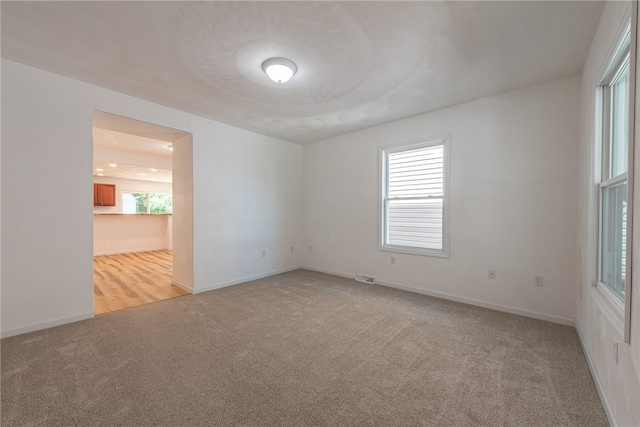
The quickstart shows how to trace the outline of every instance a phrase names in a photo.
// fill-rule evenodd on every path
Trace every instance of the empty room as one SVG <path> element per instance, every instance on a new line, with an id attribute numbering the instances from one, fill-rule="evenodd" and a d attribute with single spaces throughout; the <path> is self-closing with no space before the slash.
<path id="1" fill-rule="evenodd" d="M 1 425 L 10 426 L 376 425 L 381 426 L 640 426 L 640 234 L 640 207 L 633 209 L 640 184 L 640 150 L 634 145 L 640 124 L 637 41 L 638 4 L 634 1 L 291 1 L 115 2 L 1 1 L 0 283 Z M 154 153 L 133 146 L 144 139 L 155 145 L 160 164 L 143 161 Z M 103 286 L 97 277 L 134 277 L 146 290 L 116 279 Z M 163 171 L 172 175 L 159 184 L 141 180 Z M 134 274 L 110 257 L 118 252 Z M 127 156 L 117 161 L 110 140 Z M 160 281 L 173 298 L 158 297 Z"/>

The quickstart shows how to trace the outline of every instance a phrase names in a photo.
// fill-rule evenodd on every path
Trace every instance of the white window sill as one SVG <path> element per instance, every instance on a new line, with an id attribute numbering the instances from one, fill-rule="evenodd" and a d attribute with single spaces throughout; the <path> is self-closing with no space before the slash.
<path id="1" fill-rule="evenodd" d="M 423 250 L 410 248 L 406 247 L 389 245 L 382 245 L 384 246 L 379 246 L 379 250 L 382 251 L 397 253 L 416 255 L 423 256 L 435 257 L 444 258 L 450 258 L 449 253 L 447 252 L 435 250 Z"/>
<path id="2" fill-rule="evenodd" d="M 617 297 L 602 284 L 598 283 L 597 285 L 591 288 L 590 293 L 594 300 L 609 323 L 615 331 L 620 337 L 624 337 L 624 305 Z"/>

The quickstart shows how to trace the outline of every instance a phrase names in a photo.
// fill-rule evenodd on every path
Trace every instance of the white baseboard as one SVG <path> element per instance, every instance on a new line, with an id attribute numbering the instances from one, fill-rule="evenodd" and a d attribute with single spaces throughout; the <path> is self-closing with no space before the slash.
<path id="1" fill-rule="evenodd" d="M 328 274 L 334 275 L 355 280 L 355 274 L 340 272 L 313 267 L 305 266 L 300 267 L 300 268 L 312 271 Z"/>
<path id="2" fill-rule="evenodd" d="M 45 322 L 8 330 L 0 332 L 0 338 L 6 338 L 27 333 L 50 328 L 78 321 L 89 319 L 94 317 L 94 312 L 84 314 Z M 295 267 L 272 271 L 231 281 L 195 289 L 189 286 L 176 281 L 172 281 L 173 284 L 194 294 L 222 288 L 263 278 L 299 269 L 302 267 L 297 266 Z"/>
<path id="3" fill-rule="evenodd" d="M 192 293 L 196 294 L 209 291 L 231 286 L 252 281 L 279 274 L 295 270 L 302 268 L 302 267 L 297 266 L 284 269 L 272 271 L 231 281 L 197 288 L 193 289 Z"/>
<path id="4" fill-rule="evenodd" d="M 175 280 L 172 280 L 172 284 L 190 293 L 193 293 L 193 286 L 191 285 L 187 285 Z"/>
<path id="5" fill-rule="evenodd" d="M 108 251 L 94 252 L 94 256 L 100 256 L 111 255 L 131 253 L 146 252 L 158 251 L 163 250 L 171 250 L 171 248 L 163 247 L 157 247 L 155 248 L 133 249 L 126 250 Z"/>
<path id="6" fill-rule="evenodd" d="M 511 307 L 468 298 L 445 293 L 418 288 L 389 282 L 376 281 L 376 284 L 389 287 L 435 297 L 490 309 L 531 318 L 548 321 L 554 323 L 575 327 L 575 321 L 572 319 Z M 333 271 L 312 267 L 304 266 L 300 268 L 335 275 L 352 279 L 355 279 L 355 274 Z"/>
<path id="7" fill-rule="evenodd" d="M 18 328 L 2 331 L 0 335 L 1 338 L 6 338 L 14 336 L 50 328 L 58 326 L 83 320 L 89 319 L 94 317 L 94 312 L 68 317 L 36 324 L 25 326 Z"/>
<path id="8" fill-rule="evenodd" d="M 605 393 L 603 385 L 595 365 L 591 357 L 579 324 L 580 323 L 576 322 L 576 331 L 591 373 L 595 383 L 599 396 L 601 400 L 607 417 L 611 427 L 617 427 L 618 425 L 614 417 L 612 409 Z"/>

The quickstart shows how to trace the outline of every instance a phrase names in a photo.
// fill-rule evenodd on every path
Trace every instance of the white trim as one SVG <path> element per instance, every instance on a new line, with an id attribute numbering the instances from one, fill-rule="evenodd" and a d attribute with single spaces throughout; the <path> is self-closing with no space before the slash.
<path id="1" fill-rule="evenodd" d="M 579 322 L 576 322 L 575 326 L 577 334 L 593 379 L 600 398 L 604 408 L 605 413 L 609 422 L 612 427 L 619 427 L 614 417 L 614 413 L 604 390 L 604 387 L 597 370 L 588 350 L 580 326 Z"/>
<path id="2" fill-rule="evenodd" d="M 176 286 L 190 293 L 193 293 L 193 286 L 187 285 L 173 279 L 172 279 L 171 283 Z"/>
<path id="3" fill-rule="evenodd" d="M 378 147 L 378 199 L 378 250 L 383 251 L 433 257 L 450 258 L 450 200 L 451 138 L 451 132 Z M 442 144 L 443 148 L 443 212 L 442 219 L 443 237 L 441 250 L 424 249 L 385 244 L 385 231 L 386 213 L 385 198 L 387 191 L 387 154 L 395 152 Z"/>
<path id="4" fill-rule="evenodd" d="M 624 310 L 618 298 L 614 296 L 612 292 L 604 285 L 590 288 L 589 293 L 596 305 L 607 320 L 609 324 L 612 328 L 621 338 L 624 337 Z"/>
<path id="5" fill-rule="evenodd" d="M 631 332 L 631 301 L 633 266 L 633 236 L 634 164 L 636 96 L 637 34 L 638 13 L 637 2 L 630 2 L 614 38 L 595 78 L 594 109 L 594 135 L 593 133 L 591 180 L 596 183 L 592 200 L 592 210 L 598 213 L 592 226 L 595 231 L 595 244 L 591 245 L 596 251 L 595 264 L 592 269 L 592 285 L 597 290 L 593 294 L 594 300 L 614 330 L 621 335 L 624 342 L 629 344 Z M 602 262 L 602 202 L 601 197 L 602 189 L 627 179 L 627 221 L 625 299 L 621 306 L 619 300 L 606 286 L 599 282 Z M 604 131 L 610 132 L 610 125 L 606 124 L 602 112 L 610 108 L 603 104 L 605 99 L 604 90 L 616 81 L 626 62 L 629 69 L 628 142 L 628 163 L 627 172 L 602 182 L 603 158 L 602 152 L 605 139 L 610 139 L 610 135 L 605 137 Z"/>
<path id="6" fill-rule="evenodd" d="M 435 291 L 426 290 L 418 288 L 381 281 L 377 281 L 377 284 L 385 286 L 422 294 L 448 300 L 459 302 L 471 305 L 522 316 L 569 326 L 575 326 L 575 320 L 567 318 L 540 313 L 512 307 L 487 302 Z"/>
<path id="7" fill-rule="evenodd" d="M 408 247 L 399 246 L 395 245 L 386 245 L 384 246 L 379 246 L 378 250 L 386 252 L 400 253 L 404 254 L 424 256 L 444 258 L 450 258 L 450 254 L 443 251 L 431 250 L 425 249 L 421 250 Z"/>
<path id="8" fill-rule="evenodd" d="M 166 192 L 148 191 L 133 190 L 121 189 L 120 192 L 120 212 L 124 215 L 155 215 L 150 212 L 151 208 L 150 197 L 151 194 L 158 194 L 167 195 L 171 196 L 171 213 L 167 214 L 158 214 L 161 215 L 173 215 L 173 192 L 167 193 Z M 134 193 L 145 194 L 147 195 L 147 213 L 124 213 L 124 193 L 128 193 L 130 194 Z M 173 184 L 171 183 L 162 183 L 165 184 Z M 129 178 L 123 178 L 126 179 L 131 179 Z"/>
<path id="9" fill-rule="evenodd" d="M 355 280 L 355 274 L 340 272 L 315 267 L 307 266 L 303 266 L 300 268 L 316 272 L 328 274 Z"/>
<path id="10" fill-rule="evenodd" d="M 635 190 L 634 186 L 635 174 L 635 153 L 636 135 L 637 71 L 638 4 L 635 0 L 632 4 L 632 10 L 630 44 L 629 99 L 629 130 L 628 149 L 627 214 L 626 245 L 626 265 L 633 266 L 634 230 L 634 199 Z M 631 319 L 632 315 L 631 311 L 632 299 L 633 275 L 633 267 L 625 271 L 625 295 L 623 319 L 624 339 L 624 343 L 629 344 L 631 340 L 631 330 L 632 326 Z"/>
<path id="11" fill-rule="evenodd" d="M 603 107 L 603 99 L 602 88 L 597 84 L 594 89 L 594 109 L 593 121 L 594 125 L 591 152 L 591 157 L 592 165 L 590 173 L 590 189 L 591 187 L 590 202 L 591 207 L 590 214 L 590 227 L 591 233 L 589 241 L 590 279 L 590 283 L 592 287 L 596 287 L 599 275 L 600 253 L 600 218 L 601 216 L 600 195 L 601 190 L 599 185 L 602 172 L 602 148 L 601 150 L 603 132 L 601 114 Z"/>
<path id="12" fill-rule="evenodd" d="M 602 173 L 602 148 L 603 128 L 602 123 L 603 99 L 602 86 L 608 71 L 619 54 L 623 45 L 621 42 L 631 22 L 633 6 L 630 2 L 618 28 L 611 44 L 592 82 L 594 100 L 593 111 L 593 129 L 591 152 L 592 165 L 590 175 L 592 190 L 590 201 L 591 211 L 598 214 L 590 216 L 590 228 L 593 234 L 590 240 L 589 250 L 591 262 L 591 286 L 596 288 L 599 275 L 600 254 L 599 250 L 600 234 L 600 185 Z"/>
<path id="13" fill-rule="evenodd" d="M 629 2 L 628 6 L 621 21 L 622 25 L 619 26 L 614 37 L 611 39 L 615 42 L 611 44 L 607 53 L 600 66 L 600 68 L 596 74 L 592 85 L 597 88 L 601 85 L 609 69 L 611 63 L 615 61 L 616 57 L 620 55 L 620 54 L 623 38 L 632 18 L 632 2 Z"/>
<path id="14" fill-rule="evenodd" d="M 95 252 L 94 255 L 95 256 L 115 255 L 120 254 L 136 253 L 145 252 L 149 252 L 165 250 L 172 250 L 172 248 L 164 247 L 157 247 L 153 248 L 147 248 L 127 250 L 107 251 Z"/>
<path id="15" fill-rule="evenodd" d="M 448 300 L 508 313 L 569 326 L 575 326 L 575 320 L 558 316 L 551 315 L 492 303 L 435 291 L 428 290 L 394 283 L 376 280 L 376 285 L 384 286 Z M 351 274 L 312 267 L 304 266 L 300 268 L 348 278 L 355 280 L 355 275 Z"/>
<path id="16" fill-rule="evenodd" d="M 286 269 L 276 270 L 247 277 L 217 284 L 210 285 L 202 287 L 194 287 L 192 291 L 193 294 L 197 294 L 210 291 L 227 287 L 260 279 L 295 270 L 303 268 L 299 266 L 287 268 Z"/>
<path id="17" fill-rule="evenodd" d="M 42 330 L 66 324 L 89 319 L 94 318 L 94 312 L 83 314 L 40 323 L 30 325 L 8 330 L 1 332 L 0 337 L 5 338 Z"/>
<path id="18" fill-rule="evenodd" d="M 600 188 L 601 189 L 606 187 L 610 187 L 627 180 L 628 172 L 623 172 L 615 177 L 608 179 L 604 181 L 599 184 Z"/>

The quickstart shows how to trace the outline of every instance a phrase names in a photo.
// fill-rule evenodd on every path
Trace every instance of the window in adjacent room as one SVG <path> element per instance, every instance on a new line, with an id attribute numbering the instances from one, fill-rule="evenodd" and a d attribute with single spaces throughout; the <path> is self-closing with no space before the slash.
<path id="1" fill-rule="evenodd" d="M 123 204 L 123 213 L 152 214 L 172 214 L 172 196 L 169 194 L 142 192 L 122 192 Z"/>
<path id="2" fill-rule="evenodd" d="M 598 180 L 598 253 L 597 286 L 602 296 L 614 313 L 622 329 L 625 323 L 625 309 L 628 304 L 629 282 L 631 264 L 628 255 L 628 244 L 630 225 L 630 206 L 629 171 L 631 166 L 633 141 L 630 125 L 630 119 L 633 109 L 633 100 L 630 96 L 631 79 L 630 26 L 629 26 L 609 64 L 599 87 L 599 111 L 601 130 L 599 153 L 599 165 L 596 165 L 596 176 Z"/>
<path id="3" fill-rule="evenodd" d="M 419 142 L 400 145 L 381 149 L 382 196 L 381 201 L 381 230 L 380 249 L 385 250 L 443 257 L 449 256 L 448 216 L 448 185 L 449 135 Z"/>

